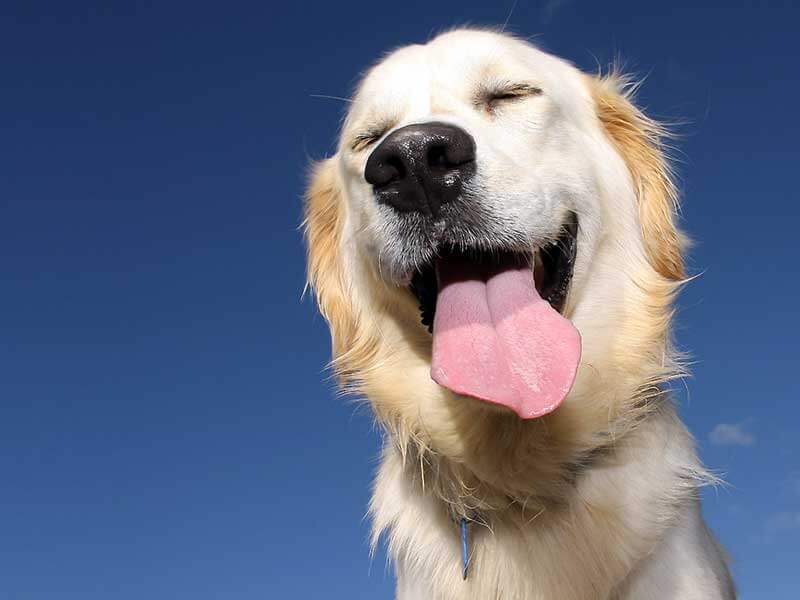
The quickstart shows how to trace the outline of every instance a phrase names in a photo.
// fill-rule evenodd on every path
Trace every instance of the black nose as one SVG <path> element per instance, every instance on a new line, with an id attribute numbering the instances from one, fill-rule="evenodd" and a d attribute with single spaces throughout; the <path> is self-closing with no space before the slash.
<path id="1" fill-rule="evenodd" d="M 402 212 L 420 212 L 430 216 L 437 216 L 442 205 L 456 199 L 461 192 L 462 184 L 475 172 L 475 144 L 473 138 L 461 128 L 440 121 L 406 126 L 394 131 L 373 151 L 366 164 L 365 180 L 373 185 L 378 202 L 387 204 Z"/>

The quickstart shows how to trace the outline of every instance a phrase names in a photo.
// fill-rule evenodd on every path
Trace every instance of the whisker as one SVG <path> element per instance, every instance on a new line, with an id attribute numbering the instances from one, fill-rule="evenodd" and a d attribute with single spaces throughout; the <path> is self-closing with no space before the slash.
<path id="1" fill-rule="evenodd" d="M 510 20 L 517 6 L 518 2 L 518 0 L 514 0 L 514 1 L 510 10 L 500 30 L 501 33 L 504 32 L 509 23 Z"/>
<path id="2" fill-rule="evenodd" d="M 309 94 L 309 97 L 313 98 L 335 100 L 344 102 L 348 103 L 352 103 L 354 101 L 351 99 L 332 95 L 318 94 Z"/>

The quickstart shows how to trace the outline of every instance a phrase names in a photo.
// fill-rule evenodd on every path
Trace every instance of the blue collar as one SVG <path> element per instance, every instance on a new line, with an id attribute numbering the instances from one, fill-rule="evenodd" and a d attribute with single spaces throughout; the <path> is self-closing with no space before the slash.
<path id="1" fill-rule="evenodd" d="M 462 572 L 463 580 L 467 579 L 469 563 L 470 562 L 469 545 L 469 526 L 470 522 L 467 518 L 463 517 L 459 521 L 460 527 L 462 553 L 462 558 L 463 568 Z"/>

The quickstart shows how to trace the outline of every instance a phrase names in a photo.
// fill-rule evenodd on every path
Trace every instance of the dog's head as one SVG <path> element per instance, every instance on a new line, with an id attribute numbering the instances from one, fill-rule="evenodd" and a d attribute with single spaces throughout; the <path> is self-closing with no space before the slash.
<path id="1" fill-rule="evenodd" d="M 631 104 L 616 77 L 592 77 L 516 38 L 486 31 L 460 30 L 391 53 L 366 75 L 352 101 L 336 155 L 316 165 L 307 199 L 306 216 L 310 279 L 333 337 L 334 366 L 343 381 L 366 395 L 401 447 L 410 442 L 467 466 L 470 474 L 511 494 L 504 471 L 524 469 L 548 482 L 636 421 L 674 369 L 668 344 L 669 307 L 677 283 L 683 278 L 681 237 L 675 226 L 675 193 L 661 148 L 659 127 Z"/>

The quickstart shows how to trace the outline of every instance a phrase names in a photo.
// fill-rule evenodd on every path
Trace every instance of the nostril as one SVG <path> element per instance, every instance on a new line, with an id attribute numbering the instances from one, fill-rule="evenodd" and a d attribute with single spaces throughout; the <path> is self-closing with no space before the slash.
<path id="1" fill-rule="evenodd" d="M 427 156 L 427 163 L 429 168 L 433 170 L 446 170 L 453 166 L 449 160 L 447 154 L 447 147 L 443 143 L 438 145 L 433 145 L 428 149 Z"/>
<path id="2" fill-rule="evenodd" d="M 387 185 L 396 181 L 404 179 L 406 176 L 406 166 L 403 160 L 398 155 L 390 155 L 384 161 L 387 168 L 387 172 L 391 175 L 384 185 Z"/>
<path id="3" fill-rule="evenodd" d="M 446 148 L 446 159 L 448 163 L 454 166 L 459 166 L 475 161 L 475 144 L 473 138 L 461 129 L 456 131 Z"/>
<path id="4" fill-rule="evenodd" d="M 450 144 L 443 143 L 431 146 L 428 150 L 427 155 L 427 162 L 428 166 L 431 171 L 449 171 L 458 168 L 467 163 L 474 161 L 474 155 L 469 152 L 463 152 L 458 148 Z"/>
<path id="5" fill-rule="evenodd" d="M 367 182 L 377 188 L 381 188 L 403 179 L 406 175 L 406 166 L 402 159 L 395 153 L 391 152 L 380 152 L 379 149 L 374 152 L 370 157 L 367 162 L 364 175 Z"/>
<path id="6" fill-rule="evenodd" d="M 466 135 L 460 136 L 454 135 L 430 144 L 427 150 L 427 162 L 428 168 L 432 171 L 451 171 L 475 160 L 474 143 L 470 137 Z"/>

